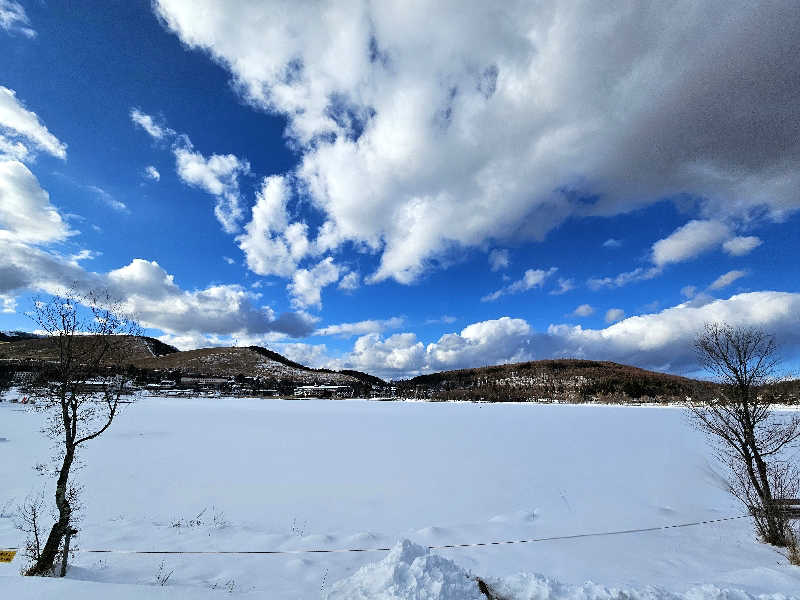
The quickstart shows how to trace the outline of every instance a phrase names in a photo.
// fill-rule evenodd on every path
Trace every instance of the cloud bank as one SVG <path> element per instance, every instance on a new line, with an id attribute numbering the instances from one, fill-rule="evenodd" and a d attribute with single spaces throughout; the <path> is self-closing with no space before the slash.
<path id="1" fill-rule="evenodd" d="M 635 5 L 424 2 L 411 11 L 399 5 L 350 1 L 308 5 L 286 2 L 278 9 L 255 1 L 224 5 L 210 1 L 156 0 L 155 9 L 162 22 L 189 47 L 201 49 L 230 71 L 236 87 L 251 105 L 286 117 L 289 142 L 303 154 L 296 174 L 300 192 L 308 195 L 324 223 L 309 235 L 323 252 L 352 241 L 380 255 L 380 264 L 370 279 L 411 282 L 452 248 L 481 247 L 492 240 L 537 239 L 572 215 L 615 215 L 664 198 L 687 194 L 700 200 L 701 213 L 727 223 L 760 211 L 777 220 L 800 207 L 798 160 L 800 156 L 800 65 L 793 50 L 800 35 L 800 15 L 790 0 L 757 5 L 743 0 L 698 3 L 687 0 Z M 655 265 L 663 266 L 701 248 L 658 247 Z"/>

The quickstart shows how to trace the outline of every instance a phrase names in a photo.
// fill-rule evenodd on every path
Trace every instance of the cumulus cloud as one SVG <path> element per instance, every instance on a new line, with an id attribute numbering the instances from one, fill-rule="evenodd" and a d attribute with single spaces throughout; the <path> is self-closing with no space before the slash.
<path id="1" fill-rule="evenodd" d="M 504 295 L 518 293 L 542 286 L 547 278 L 557 271 L 557 267 L 552 267 L 548 270 L 536 269 L 530 269 L 526 270 L 522 278 L 481 298 L 482 303 L 496 300 Z"/>
<path id="2" fill-rule="evenodd" d="M 494 249 L 489 253 L 488 258 L 491 271 L 498 271 L 507 268 L 510 264 L 509 250 L 505 249 Z"/>
<path id="3" fill-rule="evenodd" d="M 30 21 L 23 6 L 18 2 L 14 0 L 0 0 L 0 27 L 8 32 L 17 32 L 29 38 L 36 38 L 36 31 L 29 27 Z"/>
<path id="4" fill-rule="evenodd" d="M 747 254 L 762 244 L 762 240 L 755 236 L 747 236 L 745 237 L 735 237 L 723 243 L 723 248 L 725 252 L 733 256 L 742 256 Z"/>
<path id="5" fill-rule="evenodd" d="M 66 159 L 66 145 L 57 139 L 40 120 L 36 114 L 26 109 L 13 90 L 0 86 L 0 159 L 4 156 L 23 160 L 31 155 L 34 150 L 39 150 L 61 159 Z"/>
<path id="6" fill-rule="evenodd" d="M 335 264 L 332 257 L 327 257 L 310 269 L 301 268 L 295 271 L 292 277 L 292 281 L 287 285 L 287 289 L 292 297 L 292 303 L 295 308 L 321 307 L 321 290 L 326 286 L 336 282 L 339 278 L 340 270 L 339 266 Z"/>
<path id="7" fill-rule="evenodd" d="M 351 368 L 384 376 L 395 374 L 406 376 L 418 374 L 425 364 L 426 351 L 424 346 L 413 333 L 398 333 L 383 339 L 380 334 L 374 333 L 358 337 L 351 352 L 345 358 L 333 362 L 332 366 L 339 368 Z"/>
<path id="8" fill-rule="evenodd" d="M 526 360 L 530 357 L 531 329 L 526 320 L 503 317 L 499 319 L 470 324 L 458 333 L 449 333 L 440 337 L 438 341 L 425 346 L 413 333 L 399 333 L 384 339 L 377 333 L 365 335 L 357 339 L 351 352 L 344 357 L 330 362 L 331 366 L 338 368 L 353 368 L 377 374 L 384 377 L 410 376 L 432 370 L 443 370 Z"/>
<path id="9" fill-rule="evenodd" d="M 145 168 L 144 173 L 145 177 L 154 181 L 160 181 L 160 174 L 154 165 L 150 165 Z"/>
<path id="10" fill-rule="evenodd" d="M 733 325 L 754 326 L 776 334 L 783 349 L 800 346 L 800 294 L 766 291 L 734 295 L 728 299 L 711 300 L 699 306 L 688 302 L 654 313 L 629 317 L 601 329 L 586 329 L 578 325 L 552 324 L 545 331 L 537 332 L 524 320 L 505 317 L 473 324 L 456 333 L 449 333 L 426 345 L 412 333 L 396 334 L 384 339 L 380 334 L 370 334 L 357 339 L 352 352 L 326 363 L 333 368 L 355 368 L 386 377 L 407 377 L 426 372 L 557 357 L 578 357 L 595 360 L 608 360 L 652 369 L 682 373 L 693 372 L 699 369 L 691 343 L 707 322 L 724 321 Z"/>
<path id="11" fill-rule="evenodd" d="M 280 332 L 295 337 L 304 337 L 314 330 L 314 319 L 304 313 L 285 313 L 277 316 L 268 306 L 259 306 L 259 295 L 249 291 L 238 285 L 214 285 L 201 289 L 189 291 L 179 287 L 172 276 L 155 261 L 135 259 L 125 266 L 106 273 L 96 273 L 85 270 L 77 261 L 15 241 L 0 240 L 0 248 L 5 259 L 0 266 L 0 294 L 10 294 L 24 290 L 57 293 L 75 284 L 79 292 L 94 289 L 108 289 L 112 296 L 121 299 L 124 311 L 134 315 L 144 327 L 156 328 L 170 334 L 181 335 L 207 333 L 222 335 L 233 334 Z"/>
<path id="12" fill-rule="evenodd" d="M 50 202 L 49 194 L 41 188 L 37 179 L 25 165 L 15 160 L 0 160 L 0 240 L 38 244 L 62 241 L 76 233 L 70 229 L 57 210 Z"/>
<path id="13" fill-rule="evenodd" d="M 403 325 L 404 321 L 403 317 L 393 317 L 385 320 L 367 320 L 350 323 L 345 323 L 330 325 L 316 330 L 313 335 L 350 337 L 358 335 L 363 335 L 373 333 L 380 333 L 388 329 L 397 329 Z"/>
<path id="14" fill-rule="evenodd" d="M 747 271 L 741 270 L 732 270 L 718 277 L 709 287 L 710 290 L 717 290 L 726 287 L 741 278 L 747 275 Z"/>
<path id="15" fill-rule="evenodd" d="M 673 0 L 635 11 L 626 5 L 505 3 L 501 5 L 427 2 L 411 11 L 387 3 L 328 2 L 323 5 L 286 4 L 281 10 L 257 3 L 220 6 L 212 1 L 157 0 L 154 8 L 165 25 L 189 47 L 202 49 L 231 72 L 237 88 L 251 104 L 287 117 L 287 134 L 302 156 L 297 175 L 324 220 L 313 235 L 326 251 L 351 240 L 381 254 L 374 280 L 411 281 L 453 247 L 479 246 L 501 239 L 538 239 L 572 215 L 611 215 L 682 193 L 702 198 L 702 214 L 737 218 L 760 206 L 776 220 L 799 207 L 800 118 L 797 102 L 800 65 L 787 50 L 800 35 L 791 0 L 764 5 L 718 0 L 699 6 L 689 0 Z"/>
<path id="16" fill-rule="evenodd" d="M 621 309 L 617 308 L 612 308 L 607 310 L 605 314 L 605 323 L 613 323 L 619 321 L 623 319 L 625 315 L 625 311 Z"/>
<path id="17" fill-rule="evenodd" d="M 581 304 L 573 311 L 572 315 L 580 317 L 586 317 L 590 316 L 594 313 L 594 309 L 591 305 L 587 304 Z"/>
<path id="18" fill-rule="evenodd" d="M 622 242 L 618 240 L 613 238 L 608 238 L 602 245 L 603 247 L 608 248 L 616 248 L 621 247 L 622 243 Z"/>
<path id="19" fill-rule="evenodd" d="M 548 328 L 544 341 L 554 355 L 572 356 L 615 361 L 650 368 L 679 372 L 698 369 L 691 342 L 706 322 L 727 322 L 733 325 L 755 326 L 777 335 L 780 343 L 786 347 L 800 344 L 800 321 L 796 318 L 800 311 L 800 294 L 765 291 L 734 295 L 730 298 L 714 300 L 699 306 L 686 303 L 656 313 L 629 317 L 604 329 L 597 330 L 585 329 L 579 326 L 552 325 Z"/>
<path id="20" fill-rule="evenodd" d="M 287 206 L 290 196 L 290 190 L 285 178 L 281 176 L 271 176 L 263 179 L 261 188 L 258 192 L 250 221 L 244 226 L 244 233 L 235 238 L 244 254 L 248 268 L 258 275 L 277 275 L 283 277 L 291 277 L 297 269 L 298 262 L 310 252 L 310 245 L 306 236 L 306 227 L 304 223 L 295 223 L 290 226 Z"/>

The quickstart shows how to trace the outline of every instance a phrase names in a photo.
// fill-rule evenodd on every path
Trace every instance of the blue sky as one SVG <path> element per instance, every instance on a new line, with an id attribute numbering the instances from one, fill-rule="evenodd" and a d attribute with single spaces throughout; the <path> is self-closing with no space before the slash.
<path id="1" fill-rule="evenodd" d="M 799 196 L 800 119 L 797 11 L 788 2 L 757 10 L 744 3 L 667 2 L 650 9 L 547 6 L 486 8 L 436 2 L 425 9 L 347 2 L 317 4 L 179 2 L 53 3 L 0 2 L 0 246 L 7 263 L 0 267 L 0 329 L 32 329 L 26 315 L 33 297 L 75 283 L 80 290 L 107 287 L 156 336 L 181 348 L 258 343 L 314 366 L 360 369 L 391 378 L 435 370 L 556 356 L 615 360 L 682 373 L 696 369 L 689 342 L 705 321 L 722 320 L 776 331 L 790 356 L 800 341 Z"/>

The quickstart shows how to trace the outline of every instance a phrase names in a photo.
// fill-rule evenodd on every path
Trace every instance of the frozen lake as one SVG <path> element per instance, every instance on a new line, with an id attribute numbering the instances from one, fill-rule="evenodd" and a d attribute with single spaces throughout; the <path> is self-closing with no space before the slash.
<path id="1" fill-rule="evenodd" d="M 78 542 L 81 549 L 150 550 L 258 550 L 384 547 L 406 538 L 423 545 L 500 541 L 652 527 L 742 515 L 742 509 L 725 491 L 719 470 L 701 435 L 694 431 L 679 408 L 351 401 L 144 398 L 125 409 L 109 431 L 86 447 L 78 480 L 85 486 L 83 518 Z M 800 571 L 770 548 L 755 542 L 747 518 L 717 524 L 636 534 L 437 551 L 480 576 L 504 577 L 525 570 L 575 585 L 590 580 L 609 586 L 642 587 L 653 584 L 680 593 L 703 582 L 758 593 L 800 590 Z M 165 556 L 78 554 L 69 578 L 151 586 L 162 559 L 173 574 L 167 586 L 182 594 L 234 582 L 235 592 L 268 593 L 270 598 L 319 598 L 333 582 L 386 555 L 379 553 L 257 556 Z M 18 404 L 1 403 L 0 418 L 0 508 L 43 488 L 50 499 L 54 482 L 32 469 L 49 458 L 49 442 L 38 433 L 42 416 Z M 22 545 L 10 518 L 0 518 L 0 547 Z M 15 576 L 21 564 L 0 565 L 0 575 Z M 202 512 L 194 526 L 187 523 Z"/>

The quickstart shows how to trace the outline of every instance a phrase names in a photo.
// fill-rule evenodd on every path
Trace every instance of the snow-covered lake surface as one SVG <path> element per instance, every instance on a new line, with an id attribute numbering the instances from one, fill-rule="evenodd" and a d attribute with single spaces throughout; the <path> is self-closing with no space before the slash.
<path id="1" fill-rule="evenodd" d="M 301 400 L 173 399 L 147 397 L 126 408 L 108 432 L 87 446 L 78 479 L 85 487 L 83 517 L 77 542 L 81 549 L 224 551 L 377 548 L 411 540 L 392 552 L 268 555 L 193 555 L 77 554 L 66 581 L 36 581 L 18 576 L 22 560 L 0 566 L 0 598 L 212 598 L 231 591 L 238 596 L 277 599 L 350 598 L 471 598 L 448 578 L 463 579 L 482 598 L 465 573 L 486 577 L 512 598 L 611 598 L 620 587 L 632 597 L 746 598 L 723 589 L 800 598 L 800 571 L 772 548 L 756 542 L 748 519 L 632 534 L 420 552 L 421 546 L 525 539 L 662 526 L 742 515 L 742 508 L 726 493 L 719 469 L 700 434 L 692 429 L 679 408 Z M 23 540 L 8 514 L 25 496 L 43 489 L 50 500 L 54 480 L 38 474 L 33 466 L 49 461 L 49 443 L 39 432 L 42 417 L 27 406 L 0 402 L 0 485 L 0 547 L 21 546 Z M 164 588 L 154 583 L 161 563 L 172 574 Z"/>

